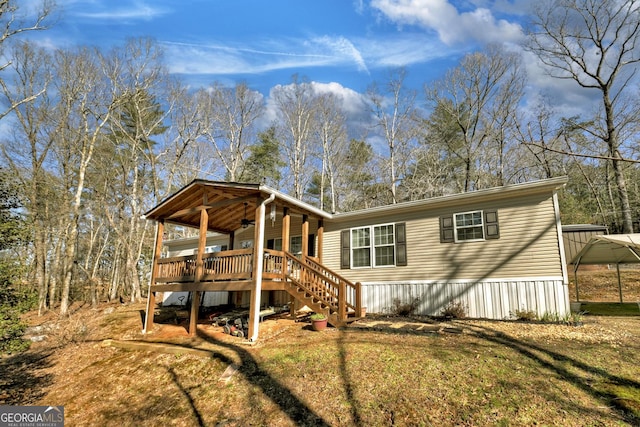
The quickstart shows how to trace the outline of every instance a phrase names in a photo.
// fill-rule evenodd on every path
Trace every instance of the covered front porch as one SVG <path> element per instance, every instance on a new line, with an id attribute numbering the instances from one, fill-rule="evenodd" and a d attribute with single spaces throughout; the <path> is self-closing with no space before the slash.
<path id="1" fill-rule="evenodd" d="M 301 304 L 328 316 L 329 322 L 338 327 L 362 315 L 360 284 L 353 283 L 322 265 L 324 219 L 328 217 L 327 213 L 265 186 L 254 184 L 244 184 L 195 180 L 148 212 L 145 216 L 157 222 L 156 239 L 144 332 L 152 330 L 157 293 L 183 291 L 192 292 L 188 330 L 195 335 L 200 298 L 204 291 L 250 291 L 249 322 L 249 339 L 255 342 L 258 338 L 262 291 L 285 291 Z M 161 258 L 165 226 L 168 222 L 198 229 L 198 246 L 195 254 L 168 258 Z M 208 231 L 228 235 L 228 241 L 225 250 L 207 254 L 205 250 Z M 290 246 L 292 231 L 299 234 L 300 244 L 293 255 Z M 271 223 L 267 239 L 265 231 L 267 222 Z M 292 229 L 292 222 L 296 223 L 300 229 Z M 315 234 L 309 232 L 312 224 Z M 253 238 L 247 241 L 247 232 Z M 236 239 L 241 234 L 244 240 Z"/>

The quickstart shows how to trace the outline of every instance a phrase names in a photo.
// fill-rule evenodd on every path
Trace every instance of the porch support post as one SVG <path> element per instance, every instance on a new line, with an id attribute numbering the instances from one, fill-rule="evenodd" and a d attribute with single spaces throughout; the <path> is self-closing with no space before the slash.
<path id="1" fill-rule="evenodd" d="M 304 214 L 302 218 L 302 254 L 303 258 L 307 256 L 308 254 L 309 232 L 309 224 L 308 215 Z"/>
<path id="2" fill-rule="evenodd" d="M 288 206 L 283 208 L 282 229 L 282 252 L 290 252 L 290 230 L 291 218 Z M 290 299 L 289 310 L 291 317 L 295 316 L 297 301 L 294 297 L 290 295 Z M 283 266 L 283 274 L 285 275 L 289 273 L 288 269 L 289 269 L 287 258 L 283 258 L 284 263 Z"/>
<path id="3" fill-rule="evenodd" d="M 228 249 L 231 250 L 236 249 L 234 248 L 235 240 L 235 231 L 232 231 L 229 235 L 229 245 Z"/>
<path id="4" fill-rule="evenodd" d="M 282 229 L 282 250 L 289 253 L 290 245 L 290 219 L 291 219 L 288 206 L 283 208 Z"/>
<path id="5" fill-rule="evenodd" d="M 319 219 L 318 221 L 317 238 L 317 255 L 318 261 L 321 265 L 322 264 L 323 258 L 323 241 L 324 227 L 324 223 L 323 219 Z"/>
<path id="6" fill-rule="evenodd" d="M 263 269 L 264 259 L 264 240 L 265 218 L 265 204 L 272 202 L 275 198 L 274 193 L 266 200 L 260 201 L 256 209 L 255 220 L 253 263 L 253 278 L 254 282 L 251 292 L 249 323 L 249 330 L 248 332 L 250 341 L 255 342 L 258 338 L 260 314 Z"/>
<path id="7" fill-rule="evenodd" d="M 203 259 L 205 250 L 208 227 L 208 213 L 206 209 L 201 210 L 198 246 L 196 261 L 196 269 L 194 281 L 196 282 L 200 282 L 204 272 L 204 263 Z M 189 321 L 189 335 L 196 335 L 197 323 L 199 311 L 199 307 L 201 298 L 201 291 L 194 291 L 192 297 Z"/>
<path id="8" fill-rule="evenodd" d="M 305 268 L 302 268 L 300 272 L 300 279 L 302 283 L 306 283 L 306 262 L 305 260 L 308 255 L 309 231 L 309 224 L 308 215 L 304 214 L 302 217 L 302 235 L 301 242 L 302 246 L 301 261 Z"/>
<path id="9" fill-rule="evenodd" d="M 164 231 L 164 221 L 158 221 L 156 224 L 156 228 L 155 245 L 152 263 L 151 275 L 149 283 L 149 287 L 147 305 L 146 309 L 145 322 L 142 333 L 146 333 L 151 330 L 153 327 L 154 314 L 156 301 L 155 300 L 155 292 L 151 290 L 154 285 L 158 272 L 158 259 L 160 258 Z"/>

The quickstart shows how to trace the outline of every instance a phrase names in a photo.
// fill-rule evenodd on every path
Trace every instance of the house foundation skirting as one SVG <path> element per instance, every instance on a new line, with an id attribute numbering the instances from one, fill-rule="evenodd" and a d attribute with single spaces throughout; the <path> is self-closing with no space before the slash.
<path id="1" fill-rule="evenodd" d="M 417 281 L 377 283 L 371 282 L 362 282 L 362 291 L 363 305 L 369 313 L 392 313 L 398 304 L 416 303 L 415 315 L 440 316 L 443 308 L 450 302 L 462 303 L 466 310 L 466 316 L 472 318 L 509 319 L 516 310 L 534 311 L 540 316 L 546 313 L 552 313 L 562 316 L 570 313 L 568 286 L 564 284 L 562 277 L 541 278 L 489 279 L 478 281 L 465 280 L 447 281 Z"/>

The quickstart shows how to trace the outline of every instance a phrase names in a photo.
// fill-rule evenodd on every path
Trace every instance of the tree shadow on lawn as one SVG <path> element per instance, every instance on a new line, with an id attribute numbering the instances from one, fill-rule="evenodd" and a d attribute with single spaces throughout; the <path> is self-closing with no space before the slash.
<path id="1" fill-rule="evenodd" d="M 605 369 L 593 366 L 574 358 L 529 342 L 521 341 L 494 329 L 475 325 L 470 328 L 472 335 L 485 340 L 506 346 L 514 350 L 545 368 L 556 373 L 562 378 L 594 397 L 603 401 L 617 409 L 626 421 L 634 425 L 640 421 L 640 407 L 634 409 L 625 404 L 626 400 L 613 393 L 598 389 L 591 384 L 602 380 L 613 387 L 627 387 L 633 389 L 636 395 L 640 395 L 640 382 L 635 380 L 612 374 Z M 585 374 L 584 376 L 570 372 L 569 366 Z"/>
<path id="2" fill-rule="evenodd" d="M 39 371 L 52 366 L 49 357 L 54 353 L 49 350 L 41 350 L 43 351 L 32 352 L 28 351 L 0 359 L 0 405 L 32 405 L 37 403 L 45 394 L 45 388 L 53 383 L 53 376 L 50 374 L 39 374 Z"/>
<path id="3" fill-rule="evenodd" d="M 269 397 L 292 421 L 299 425 L 327 426 L 331 425 L 325 421 L 302 401 L 297 397 L 284 385 L 278 381 L 262 368 L 253 356 L 244 348 L 240 346 L 225 342 L 219 341 L 206 334 L 202 333 L 198 331 L 198 336 L 205 341 L 230 350 L 236 353 L 242 363 L 237 368 L 238 373 L 242 374 L 249 383 L 260 388 L 265 396 Z M 229 365 L 236 364 L 231 358 L 218 352 L 212 351 L 212 357 L 217 359 Z"/>
<path id="4" fill-rule="evenodd" d="M 465 325 L 468 335 L 507 347 L 517 352 L 552 372 L 554 372 L 563 380 L 570 383 L 606 404 L 618 410 L 623 420 L 633 425 L 640 425 L 640 407 L 638 402 L 629 399 L 625 399 L 618 395 L 597 387 L 598 382 L 606 383 L 612 389 L 619 387 L 632 389 L 632 395 L 640 395 L 640 381 L 612 374 L 608 370 L 590 365 L 577 359 L 535 344 L 514 338 L 498 330 L 487 327 L 475 325 Z M 388 328 L 382 328 L 377 324 L 374 332 L 394 334 L 408 334 L 413 335 L 420 334 L 420 331 L 408 329 Z M 363 333 L 367 328 L 351 328 L 350 330 Z M 597 412 L 590 408 L 582 408 L 584 412 Z M 438 335 L 423 331 L 423 335 L 436 336 Z M 574 369 L 584 374 L 572 373 L 569 369 Z M 450 328 L 454 330 L 459 328 Z"/>

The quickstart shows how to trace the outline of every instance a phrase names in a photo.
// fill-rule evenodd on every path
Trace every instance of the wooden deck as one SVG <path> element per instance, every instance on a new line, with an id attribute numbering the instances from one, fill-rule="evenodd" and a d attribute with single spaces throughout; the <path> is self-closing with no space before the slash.
<path id="1" fill-rule="evenodd" d="M 305 256 L 299 258 L 287 252 L 266 249 L 263 253 L 263 261 L 261 290 L 280 290 L 285 291 L 315 311 L 325 313 L 333 325 L 340 326 L 347 322 L 349 318 L 358 318 L 362 316 L 361 295 L 361 287 L 359 283 L 354 284 L 336 273 L 328 269 L 311 257 Z M 253 248 L 210 253 L 203 256 L 200 278 L 198 276 L 197 255 L 158 259 L 156 279 L 151 288 L 151 292 L 184 291 L 251 291 L 254 285 L 253 264 Z"/>

